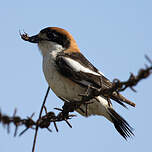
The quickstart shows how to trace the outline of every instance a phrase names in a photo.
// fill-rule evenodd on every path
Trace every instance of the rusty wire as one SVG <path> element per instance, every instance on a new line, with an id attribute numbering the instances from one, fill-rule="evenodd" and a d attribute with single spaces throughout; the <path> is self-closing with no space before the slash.
<path id="1" fill-rule="evenodd" d="M 63 109 L 55 108 L 55 109 L 60 111 L 59 114 L 55 115 L 55 113 L 51 111 L 45 113 L 47 114 L 41 117 L 36 121 L 32 120 L 33 114 L 31 116 L 24 119 L 18 116 L 16 116 L 16 109 L 14 112 L 13 116 L 3 115 L 1 111 L 0 114 L 0 122 L 4 127 L 7 126 L 7 130 L 9 134 L 10 130 L 10 125 L 11 123 L 14 124 L 15 128 L 14 136 L 16 136 L 17 132 L 19 126 L 24 126 L 27 128 L 22 132 L 19 134 L 21 135 L 27 130 L 30 128 L 36 129 L 34 128 L 37 126 L 40 128 L 46 128 L 51 131 L 49 128 L 50 124 L 53 123 L 56 130 L 57 132 L 58 130 L 56 123 L 57 122 L 64 121 L 70 126 L 68 127 L 72 127 L 68 120 L 75 116 L 76 115 L 71 115 L 68 113 L 72 112 L 77 109 L 83 104 L 92 104 L 87 102 L 96 96 L 99 95 L 100 95 L 101 91 L 99 92 L 94 92 L 96 93 L 89 96 L 84 100 L 76 103 L 77 102 L 73 102 L 71 103 L 62 98 L 65 102 L 62 108 Z M 152 63 L 151 59 L 147 56 L 145 56 L 148 61 L 151 65 L 149 66 L 146 65 L 146 67 L 139 70 L 137 76 L 131 74 L 128 80 L 126 81 L 121 81 L 117 79 L 114 79 L 112 87 L 107 89 L 107 88 L 102 90 L 102 94 L 104 91 L 104 94 L 110 97 L 113 91 L 121 92 L 128 88 L 130 88 L 134 91 L 133 87 L 137 85 L 140 81 L 149 77 L 152 72 Z"/>
<path id="2" fill-rule="evenodd" d="M 37 128 L 35 127 L 37 126 L 42 129 L 46 128 L 47 129 L 50 131 L 52 130 L 49 128 L 50 124 L 54 123 L 53 124 L 57 132 L 58 132 L 58 130 L 56 122 L 65 121 L 71 129 L 72 127 L 68 120 L 77 115 L 69 115 L 71 114 L 63 115 L 62 112 L 63 111 L 59 112 L 59 114 L 55 115 L 55 113 L 51 111 L 46 113 L 47 114 L 43 116 L 35 122 L 32 118 L 34 114 L 33 113 L 30 117 L 24 118 L 19 117 L 21 116 L 16 116 L 16 108 L 14 112 L 15 114 L 13 116 L 9 116 L 5 114 L 2 114 L 2 112 L 0 112 L 0 123 L 5 127 L 3 128 L 7 127 L 7 131 L 9 134 L 10 130 L 10 126 L 12 123 L 15 127 L 14 136 L 16 136 L 17 135 L 18 127 L 23 126 L 25 126 L 25 128 L 20 134 L 19 132 L 19 136 L 23 135 L 27 130 L 31 128 L 33 129 Z"/>
<path id="3" fill-rule="evenodd" d="M 52 123 L 55 128 L 55 129 L 58 133 L 58 128 L 56 122 L 58 122 L 65 121 L 70 128 L 72 128 L 72 126 L 69 122 L 68 120 L 76 116 L 68 113 L 72 112 L 78 108 L 87 115 L 87 105 L 92 103 L 93 102 L 88 102 L 92 99 L 101 94 L 108 98 L 110 98 L 113 92 L 115 91 L 118 93 L 123 91 L 127 89 L 128 88 L 133 89 L 131 90 L 136 91 L 133 87 L 137 85 L 140 81 L 149 77 L 152 72 L 152 61 L 146 54 L 145 56 L 146 60 L 150 63 L 150 66 L 147 66 L 146 64 L 145 68 L 141 68 L 136 76 L 135 75 L 131 73 L 127 81 L 121 81 L 118 79 L 114 79 L 111 87 L 109 88 L 101 88 L 100 90 L 95 88 L 94 87 L 92 93 L 86 96 L 83 96 L 82 100 L 78 102 L 72 101 L 74 102 L 70 102 L 65 99 L 61 99 L 65 101 L 63 106 L 62 109 L 58 108 L 54 108 L 60 112 L 56 115 L 55 114 L 55 113 L 51 111 L 49 112 L 48 113 L 45 106 L 42 107 L 45 109 L 46 114 L 42 116 L 40 116 L 35 122 L 32 118 L 34 114 L 33 113 L 30 117 L 24 118 L 24 119 L 19 116 L 16 116 L 16 114 L 17 110 L 15 108 L 13 116 L 9 116 L 5 114 L 3 114 L 0 110 L 0 123 L 6 128 L 7 126 L 7 131 L 9 134 L 10 130 L 10 124 L 13 124 L 15 127 L 14 136 L 16 136 L 18 131 L 18 128 L 21 126 L 25 126 L 25 129 L 18 135 L 20 136 L 24 134 L 29 128 L 34 129 L 39 128 L 44 129 L 44 128 L 52 132 L 52 131 L 49 127 Z M 86 105 L 86 111 L 82 111 L 84 110 L 80 108 L 82 104 Z M 25 32 L 24 36 L 26 37 L 27 35 Z"/>

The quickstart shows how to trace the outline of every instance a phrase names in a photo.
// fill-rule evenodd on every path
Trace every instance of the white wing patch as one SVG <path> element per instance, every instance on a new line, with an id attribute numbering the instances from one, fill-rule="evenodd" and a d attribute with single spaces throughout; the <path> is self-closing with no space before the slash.
<path id="1" fill-rule="evenodd" d="M 93 71 L 85 67 L 78 62 L 70 58 L 64 57 L 66 58 L 64 58 L 66 62 L 74 71 L 78 72 L 82 71 L 81 72 L 93 74 L 98 76 L 102 76 L 100 74 Z"/>
<path id="2" fill-rule="evenodd" d="M 101 71 L 97 71 L 102 75 L 105 76 Z"/>

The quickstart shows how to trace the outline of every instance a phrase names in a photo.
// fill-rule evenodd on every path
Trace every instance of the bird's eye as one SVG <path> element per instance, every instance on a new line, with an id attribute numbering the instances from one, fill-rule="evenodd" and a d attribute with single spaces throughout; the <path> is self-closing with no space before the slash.
<path id="1" fill-rule="evenodd" d="M 51 39 L 53 38 L 53 36 L 51 32 L 48 32 L 47 35 L 48 38 Z"/>
<path id="2" fill-rule="evenodd" d="M 56 34 L 52 32 L 48 32 L 47 35 L 47 37 L 51 40 L 52 40 L 56 39 L 57 35 Z"/>

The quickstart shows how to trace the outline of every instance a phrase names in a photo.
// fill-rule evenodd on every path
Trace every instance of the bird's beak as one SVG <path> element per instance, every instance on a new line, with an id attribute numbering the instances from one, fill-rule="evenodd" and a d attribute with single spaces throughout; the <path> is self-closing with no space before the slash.
<path id="1" fill-rule="evenodd" d="M 27 33 L 23 33 L 25 34 L 20 34 L 21 38 L 26 41 L 33 43 L 39 43 L 42 39 L 38 36 L 40 35 L 36 35 L 29 37 Z"/>
<path id="2" fill-rule="evenodd" d="M 40 40 L 39 35 L 36 35 L 29 37 L 28 41 L 32 43 L 39 43 L 41 39 Z"/>

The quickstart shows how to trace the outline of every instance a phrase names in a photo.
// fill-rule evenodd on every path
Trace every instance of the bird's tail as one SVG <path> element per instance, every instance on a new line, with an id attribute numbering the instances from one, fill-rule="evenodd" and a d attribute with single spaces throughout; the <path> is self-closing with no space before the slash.
<path id="1" fill-rule="evenodd" d="M 123 103 L 125 103 L 131 106 L 135 107 L 137 105 L 135 103 L 129 100 L 119 93 L 115 92 L 114 91 L 111 97 L 111 98 L 123 106 L 126 107 Z"/>
<path id="2" fill-rule="evenodd" d="M 126 121 L 127 120 L 123 120 L 125 119 L 121 117 L 118 113 L 113 110 L 115 109 L 109 108 L 108 107 L 108 112 L 114 125 L 116 129 L 120 134 L 121 135 L 126 139 L 129 137 L 134 136 L 133 131 L 132 133 L 133 129 Z"/>

